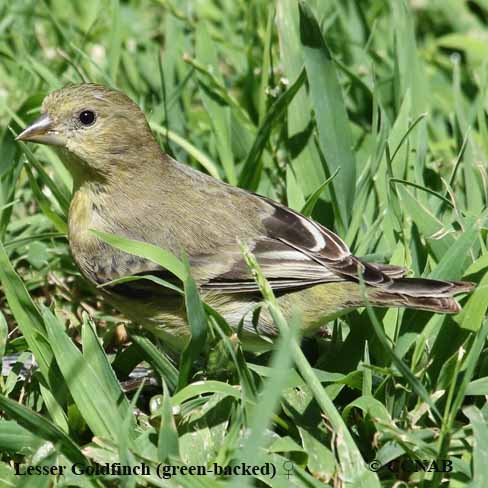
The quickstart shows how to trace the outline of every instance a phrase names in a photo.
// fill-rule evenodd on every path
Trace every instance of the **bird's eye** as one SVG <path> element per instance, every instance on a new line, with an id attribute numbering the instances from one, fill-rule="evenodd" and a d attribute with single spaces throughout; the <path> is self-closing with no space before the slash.
<path id="1" fill-rule="evenodd" d="M 96 117 L 94 112 L 90 110 L 83 110 L 85 111 L 80 112 L 79 117 L 80 122 L 84 125 L 87 126 L 92 125 L 94 122 Z"/>

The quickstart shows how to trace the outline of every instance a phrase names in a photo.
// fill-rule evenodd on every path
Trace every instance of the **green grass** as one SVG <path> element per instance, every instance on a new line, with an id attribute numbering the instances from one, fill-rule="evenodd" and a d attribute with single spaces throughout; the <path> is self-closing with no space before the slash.
<path id="1" fill-rule="evenodd" d="M 488 32 L 488 3 L 484 0 L 367 0 L 276 0 L 88 0 L 0 1 L 0 356 L 21 353 L 10 374 L 0 378 L 0 486 L 49 486 L 225 486 L 390 486 L 401 480 L 414 486 L 462 486 L 488 479 L 488 433 L 487 274 Z M 202 303 L 184 264 L 159 251 L 112 239 L 114 244 L 163 262 L 180 276 L 194 338 L 180 358 L 169 356 L 157 339 L 128 323 L 86 284 L 70 258 L 65 232 L 72 179 L 50 148 L 14 143 L 14 135 L 37 115 L 43 96 L 66 82 L 97 81 L 124 90 L 144 109 L 163 149 L 174 157 L 216 177 L 283 202 L 337 231 L 358 256 L 410 267 L 417 276 L 471 280 L 480 285 L 463 303 L 463 313 L 449 317 L 414 311 L 363 309 L 330 324 L 326 332 L 299 345 L 297 316 L 287 324 L 256 267 L 265 302 L 282 334 L 272 353 L 257 355 L 242 352 L 235 334 L 217 313 Z M 154 469 L 149 477 L 15 476 L 12 463 L 44 465 L 116 461 L 129 466 L 144 461 Z M 274 463 L 276 477 L 177 476 L 164 480 L 154 475 L 157 464 L 209 466 L 213 463 Z M 451 473 L 400 471 L 387 467 L 394 460 L 452 460 Z M 158 383 L 124 393 L 120 385 L 140 362 L 150 366 Z M 18 371 L 32 352 L 39 367 L 22 376 Z M 380 468 L 376 474 L 367 467 L 374 460 Z"/>

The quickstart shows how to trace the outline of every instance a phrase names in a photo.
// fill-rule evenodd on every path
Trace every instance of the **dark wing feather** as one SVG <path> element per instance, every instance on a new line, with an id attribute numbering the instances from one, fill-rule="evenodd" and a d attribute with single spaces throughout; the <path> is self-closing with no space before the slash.
<path id="1" fill-rule="evenodd" d="M 409 270 L 403 267 L 395 265 L 375 263 L 367 263 L 372 267 L 376 268 L 381 272 L 389 276 L 390 278 L 397 279 L 405 277 L 408 274 Z M 360 261 L 364 262 L 363 260 Z"/>
<path id="2" fill-rule="evenodd" d="M 260 197 L 272 207 L 272 212 L 263 221 L 264 230 L 263 235 L 257 238 L 250 248 L 274 290 L 290 290 L 323 283 L 350 280 L 358 281 L 361 274 L 366 284 L 373 286 L 383 286 L 391 283 L 394 276 L 404 274 L 403 268 L 386 266 L 387 273 L 383 272 L 380 265 L 370 265 L 353 256 L 346 245 L 336 234 L 292 210 L 264 197 Z M 232 267 L 224 272 L 213 277 L 203 284 L 201 288 L 223 292 L 250 292 L 258 289 L 243 259 L 238 257 L 233 263 Z"/>

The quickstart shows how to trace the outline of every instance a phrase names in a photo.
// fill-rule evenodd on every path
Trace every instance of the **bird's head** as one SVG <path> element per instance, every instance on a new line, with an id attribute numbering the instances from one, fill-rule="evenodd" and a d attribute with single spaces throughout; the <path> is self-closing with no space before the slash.
<path id="1" fill-rule="evenodd" d="M 17 136 L 17 140 L 27 141 L 50 145 L 56 149 L 74 177 L 90 173 L 101 177 L 108 176 L 115 171 L 136 171 L 138 163 L 149 153 L 159 150 L 143 113 L 137 105 L 123 93 L 97 84 L 82 84 L 68 86 L 49 94 L 42 103 L 41 116 Z"/>

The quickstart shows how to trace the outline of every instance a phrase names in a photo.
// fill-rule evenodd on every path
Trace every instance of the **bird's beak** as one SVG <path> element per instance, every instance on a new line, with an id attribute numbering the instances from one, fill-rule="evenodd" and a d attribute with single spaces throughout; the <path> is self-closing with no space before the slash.
<path id="1" fill-rule="evenodd" d="M 33 142 L 50 145 L 61 146 L 65 146 L 65 141 L 54 128 L 53 120 L 47 114 L 43 114 L 17 136 L 16 140 Z"/>

